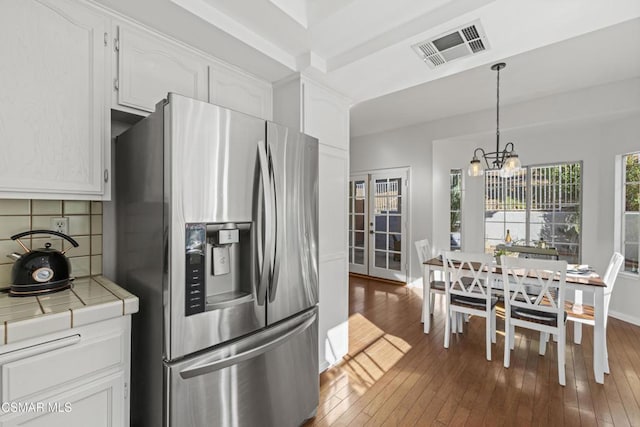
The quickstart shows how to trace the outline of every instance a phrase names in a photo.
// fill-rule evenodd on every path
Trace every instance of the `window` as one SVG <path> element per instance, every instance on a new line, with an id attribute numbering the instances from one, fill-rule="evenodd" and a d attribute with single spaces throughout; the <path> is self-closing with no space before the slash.
<path id="1" fill-rule="evenodd" d="M 624 271 L 638 273 L 639 252 L 640 240 L 640 151 L 623 156 L 623 243 L 622 248 L 624 259 Z"/>
<path id="2" fill-rule="evenodd" d="M 501 178 L 496 170 L 485 173 L 485 250 L 492 253 L 498 244 L 503 243 L 508 230 L 514 245 L 535 245 L 543 240 L 547 246 L 557 248 L 560 258 L 572 263 L 579 263 L 581 255 L 581 162 L 525 167 L 517 174 L 510 178 Z"/>
<path id="3" fill-rule="evenodd" d="M 461 169 L 454 169 L 450 171 L 450 250 L 461 250 L 461 202 L 462 178 L 462 173 Z"/>

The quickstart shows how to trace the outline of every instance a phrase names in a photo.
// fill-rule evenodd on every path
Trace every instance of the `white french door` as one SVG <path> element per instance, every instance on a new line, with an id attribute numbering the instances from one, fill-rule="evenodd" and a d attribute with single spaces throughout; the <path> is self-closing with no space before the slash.
<path id="1" fill-rule="evenodd" d="M 368 195 L 369 179 L 368 175 L 356 175 L 350 177 L 349 192 L 349 271 L 355 273 L 368 275 L 368 224 L 369 220 L 368 215 Z"/>
<path id="2" fill-rule="evenodd" d="M 350 182 L 349 259 L 350 272 L 365 274 L 376 277 L 406 282 L 408 265 L 406 237 L 407 233 L 408 169 L 392 169 L 383 171 L 377 171 L 367 175 L 352 176 Z"/>

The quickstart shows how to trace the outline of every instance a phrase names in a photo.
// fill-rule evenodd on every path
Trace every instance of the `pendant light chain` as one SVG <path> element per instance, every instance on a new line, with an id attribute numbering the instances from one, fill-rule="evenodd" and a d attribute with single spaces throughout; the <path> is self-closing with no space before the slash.
<path id="1" fill-rule="evenodd" d="M 499 147 L 500 137 L 499 123 L 500 111 L 499 112 L 500 104 L 500 69 L 503 67 L 497 67 L 497 87 L 496 94 L 497 92 L 496 119 L 496 152 L 500 151 Z"/>
<path id="2" fill-rule="evenodd" d="M 499 170 L 501 177 L 506 178 L 511 177 L 521 169 L 521 164 L 515 149 L 513 142 L 508 142 L 501 151 L 500 146 L 500 71 L 507 65 L 504 63 L 496 63 L 490 68 L 497 72 L 496 79 L 496 150 L 493 152 L 487 152 L 481 147 L 476 148 L 469 166 L 468 171 L 469 176 L 480 176 L 484 175 L 484 168 L 480 160 L 479 154 L 484 161 L 486 170 Z"/>

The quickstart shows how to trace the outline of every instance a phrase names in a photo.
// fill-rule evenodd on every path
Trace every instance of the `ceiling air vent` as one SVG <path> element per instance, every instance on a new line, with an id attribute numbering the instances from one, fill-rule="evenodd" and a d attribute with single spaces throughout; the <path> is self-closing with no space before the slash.
<path id="1" fill-rule="evenodd" d="M 487 50 L 489 45 L 479 20 L 469 24 L 465 25 L 429 40 L 415 44 L 412 47 L 417 54 L 425 61 L 430 68 L 434 68 L 459 58 L 471 55 Z"/>

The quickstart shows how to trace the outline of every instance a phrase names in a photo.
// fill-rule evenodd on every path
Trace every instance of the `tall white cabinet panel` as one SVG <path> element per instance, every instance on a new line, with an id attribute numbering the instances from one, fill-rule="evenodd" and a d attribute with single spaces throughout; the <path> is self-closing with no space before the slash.
<path id="1" fill-rule="evenodd" d="M 110 163 L 108 141 L 109 109 L 105 99 L 108 64 L 108 18 L 77 1 L 61 0 L 2 0 L 0 11 L 0 74 L 2 81 L 0 108 L 0 142 L 2 149 L 0 160 L 0 197 L 23 198 L 109 198 L 108 174 Z"/>
<path id="2" fill-rule="evenodd" d="M 320 143 L 319 150 L 319 258 L 320 286 L 319 293 L 321 313 L 318 325 L 325 342 L 321 346 L 324 350 L 323 359 L 326 367 L 337 363 L 348 351 L 348 256 L 347 250 L 348 228 L 348 193 L 349 161 L 348 152 Z"/>
<path id="3" fill-rule="evenodd" d="M 311 136 L 322 137 L 321 143 L 348 151 L 349 147 L 349 105 L 346 100 L 327 89 L 308 79 L 302 80 L 302 93 L 304 105 L 303 114 L 303 131 Z"/>
<path id="4" fill-rule="evenodd" d="M 220 64 L 211 64 L 209 68 L 209 102 L 215 104 L 238 111 L 268 120 L 272 120 L 272 90 L 270 84 L 247 74 L 229 68 Z"/>
<path id="5" fill-rule="evenodd" d="M 128 26 L 120 26 L 118 30 L 118 39 L 116 43 L 118 67 L 118 74 L 113 86 L 116 92 L 116 101 L 113 108 L 127 107 L 148 112 L 154 111 L 157 103 L 166 97 L 168 91 L 204 101 L 208 101 L 208 67 L 206 61 L 201 57 L 164 39 Z"/>
<path id="6" fill-rule="evenodd" d="M 349 103 L 347 99 L 304 76 L 296 76 L 275 84 L 273 92 L 274 104 L 274 120 L 296 128 L 319 139 L 319 204 L 320 208 L 319 227 L 319 271 L 320 287 L 319 344 L 320 368 L 323 370 L 336 363 L 348 352 L 348 226 L 349 136 Z"/>

